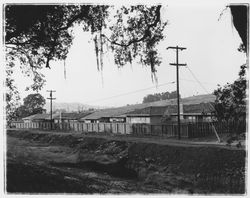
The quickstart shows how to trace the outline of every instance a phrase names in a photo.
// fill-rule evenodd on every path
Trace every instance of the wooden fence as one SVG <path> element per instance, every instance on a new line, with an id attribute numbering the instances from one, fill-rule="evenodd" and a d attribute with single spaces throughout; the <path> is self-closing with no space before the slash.
<path id="1" fill-rule="evenodd" d="M 37 122 L 31 123 L 17 122 L 13 122 L 11 126 L 15 128 L 26 129 L 36 129 L 47 130 L 51 130 L 51 125 L 53 130 L 71 131 L 74 132 L 98 132 L 96 133 L 102 132 L 111 133 L 118 134 L 116 133 L 123 134 L 131 134 L 132 132 L 132 125 L 127 123 L 80 123 L 82 122 L 63 123 L 57 124 L 59 123 L 52 123 L 52 126 L 51 122 Z"/>
<path id="2" fill-rule="evenodd" d="M 178 137 L 178 129 L 176 123 L 172 124 L 140 124 L 118 123 L 89 123 L 73 122 L 71 123 L 62 123 L 60 124 L 56 123 L 52 123 L 52 130 L 56 130 L 76 132 L 85 132 L 89 133 L 93 132 L 100 133 L 125 134 L 137 136 L 155 136 L 174 137 Z M 202 122 L 200 123 L 181 123 L 180 129 L 181 137 L 191 138 L 196 137 L 204 137 L 209 135 L 214 134 L 212 124 L 218 133 L 242 132 L 246 131 L 246 122 L 237 123 L 233 123 L 213 122 L 215 123 L 207 122 Z M 12 126 L 16 128 L 25 129 L 51 130 L 51 122 L 39 122 L 29 123 L 17 122 L 13 122 Z"/>

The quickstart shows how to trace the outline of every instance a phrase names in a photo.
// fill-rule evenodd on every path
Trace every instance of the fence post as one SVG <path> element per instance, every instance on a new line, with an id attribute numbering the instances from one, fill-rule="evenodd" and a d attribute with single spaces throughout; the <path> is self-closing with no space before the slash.
<path id="1" fill-rule="evenodd" d="M 106 124 L 105 122 L 104 125 L 104 133 L 106 133 L 106 126 L 105 128 Z"/>

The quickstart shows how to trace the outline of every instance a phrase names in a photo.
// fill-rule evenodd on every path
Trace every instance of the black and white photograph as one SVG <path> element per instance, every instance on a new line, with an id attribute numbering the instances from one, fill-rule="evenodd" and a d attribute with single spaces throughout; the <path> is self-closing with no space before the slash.
<path id="1" fill-rule="evenodd" d="M 249 191 L 248 186 L 248 139 L 249 49 L 249 1 L 203 0 L 129 1 L 87 1 L 3 1 L 2 6 L 2 115 L 2 183 L 3 196 L 18 195 L 107 195 L 119 195 L 200 196 L 247 196 Z"/>

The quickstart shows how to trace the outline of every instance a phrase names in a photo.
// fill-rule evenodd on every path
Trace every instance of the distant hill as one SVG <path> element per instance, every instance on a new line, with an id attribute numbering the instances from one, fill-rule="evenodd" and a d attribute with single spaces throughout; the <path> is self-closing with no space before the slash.
<path id="1" fill-rule="evenodd" d="M 187 105 L 192 104 L 196 104 L 205 103 L 214 102 L 215 100 L 215 96 L 211 94 L 203 94 L 205 95 L 200 95 L 188 97 L 180 99 L 180 103 Z M 168 100 L 164 100 L 152 102 L 139 104 L 134 105 L 130 105 L 126 107 L 129 108 L 135 108 L 135 109 L 137 108 L 153 106 L 161 106 L 172 105 L 176 105 L 177 103 L 177 99 L 170 99 Z M 126 108 L 125 105 L 124 108 Z"/>
<path id="2" fill-rule="evenodd" d="M 151 106 L 161 106 L 172 105 L 176 105 L 176 99 L 170 99 L 168 100 L 164 100 L 153 102 L 137 104 L 133 104 L 125 106 L 110 108 L 112 107 L 94 106 L 88 105 L 80 103 L 53 103 L 53 110 L 58 109 L 64 109 L 68 112 L 79 111 L 85 111 L 93 108 L 96 110 L 100 110 L 97 112 L 104 110 L 110 114 L 114 115 L 122 113 L 126 113 L 134 110 Z M 180 99 L 180 103 L 185 104 L 183 105 L 196 104 L 214 102 L 215 100 L 215 96 L 211 94 L 207 94 L 203 95 L 198 95 Z M 45 107 L 48 113 L 50 110 L 50 103 L 46 103 Z"/>
<path id="3" fill-rule="evenodd" d="M 106 107 L 98 106 L 93 106 L 80 103 L 65 103 L 53 102 L 53 107 L 52 105 L 53 111 L 56 110 L 64 110 L 68 112 L 72 112 L 85 111 L 91 109 L 102 109 Z M 44 107 L 48 113 L 50 110 L 50 102 L 47 101 L 47 102 Z"/>

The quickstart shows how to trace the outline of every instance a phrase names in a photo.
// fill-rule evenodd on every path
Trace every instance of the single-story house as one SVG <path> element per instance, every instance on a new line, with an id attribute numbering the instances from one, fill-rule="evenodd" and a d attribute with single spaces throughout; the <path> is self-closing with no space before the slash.
<path id="1" fill-rule="evenodd" d="M 80 119 L 80 121 L 87 123 L 97 123 L 104 122 L 108 123 L 117 122 L 123 123 L 126 122 L 126 113 L 136 110 L 135 109 L 143 108 L 148 105 L 146 104 L 140 104 L 136 105 L 129 105 L 121 107 L 114 108 L 110 108 L 99 110 L 96 111 Z"/>
<path id="2" fill-rule="evenodd" d="M 126 119 L 128 123 L 142 123 L 155 124 L 159 123 L 176 122 L 178 117 L 177 110 L 177 105 L 169 105 L 167 106 L 152 106 L 141 109 L 138 109 L 134 111 L 130 112 L 126 114 L 127 119 Z M 199 104 L 193 104 L 185 105 L 181 104 L 180 107 L 180 118 L 182 122 L 194 122 L 207 121 L 211 121 L 212 119 L 213 106 L 207 103 L 201 103 Z"/>
<path id="3" fill-rule="evenodd" d="M 182 110 L 180 110 L 180 117 L 182 122 L 201 122 L 212 121 L 212 118 L 214 114 L 214 107 L 212 103 L 201 103 L 199 104 L 195 104 L 183 105 Z M 171 113 L 170 112 L 171 121 L 177 121 L 178 117 L 177 110 L 177 105 L 173 106 Z"/>
<path id="4" fill-rule="evenodd" d="M 21 119 L 25 122 L 24 123 L 39 122 L 43 122 L 50 121 L 51 119 L 51 118 L 50 114 L 36 114 L 32 115 Z M 52 115 L 52 120 L 54 116 L 55 115 Z"/>
<path id="5" fill-rule="evenodd" d="M 54 122 L 57 123 L 67 123 L 80 121 L 78 120 L 80 119 L 92 113 L 90 112 L 83 112 L 81 113 L 57 113 L 54 117 Z"/>
<path id="6" fill-rule="evenodd" d="M 123 106 L 124 107 L 112 108 L 104 109 L 96 111 L 78 120 L 87 123 L 111 122 L 117 122 L 140 123 L 157 123 L 162 122 L 161 120 L 168 115 L 172 114 L 172 119 L 175 120 L 175 113 L 177 113 L 176 99 L 171 99 L 169 100 L 165 100 L 147 103 Z M 201 95 L 189 97 L 181 99 L 182 106 L 181 107 L 180 112 L 184 112 L 185 115 L 181 115 L 181 120 L 188 118 L 187 116 L 191 116 L 196 118 L 194 114 L 191 115 L 190 113 L 196 113 L 197 116 L 202 113 L 202 116 L 205 117 L 203 110 L 203 104 L 207 104 L 205 109 L 206 109 L 210 102 L 214 102 L 215 98 L 216 97 L 210 94 L 206 95 Z M 207 118 L 210 111 L 206 113 Z M 198 109 L 197 104 L 199 107 Z M 190 110 L 191 107 L 191 112 Z"/>
<path id="7" fill-rule="evenodd" d="M 113 108 L 109 109 L 105 109 L 96 111 L 90 114 L 79 119 L 79 121 L 81 121 L 87 123 L 99 123 L 103 122 L 107 123 L 116 122 L 126 122 L 126 116 L 124 115 L 122 115 L 128 111 L 126 110 L 121 110 L 121 108 Z"/>
<path id="8" fill-rule="evenodd" d="M 150 124 L 156 123 L 160 123 L 163 115 L 166 113 L 167 109 L 167 107 L 166 106 L 160 107 L 162 106 L 152 106 L 141 109 L 137 109 L 134 111 L 130 112 L 126 114 L 127 119 L 127 123 L 146 123 Z"/>

